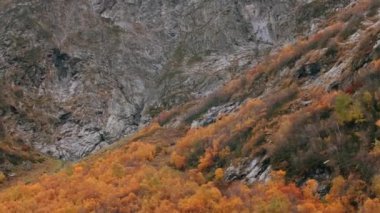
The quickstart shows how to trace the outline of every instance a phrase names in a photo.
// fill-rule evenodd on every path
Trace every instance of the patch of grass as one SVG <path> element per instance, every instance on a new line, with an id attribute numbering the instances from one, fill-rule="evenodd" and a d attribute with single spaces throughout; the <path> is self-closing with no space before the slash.
<path id="1" fill-rule="evenodd" d="M 341 94 L 336 97 L 335 104 L 335 111 L 337 115 L 338 119 L 339 122 L 343 124 L 344 123 L 352 123 L 350 122 L 358 123 L 363 121 L 364 120 L 364 116 L 361 104 L 357 101 L 352 100 L 351 96 L 350 96 L 346 94 Z"/>

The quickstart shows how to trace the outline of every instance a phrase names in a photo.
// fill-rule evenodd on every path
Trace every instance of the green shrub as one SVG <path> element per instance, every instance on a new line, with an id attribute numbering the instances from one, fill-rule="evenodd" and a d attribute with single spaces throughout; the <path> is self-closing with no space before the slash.
<path id="1" fill-rule="evenodd" d="M 348 94 L 337 95 L 335 102 L 335 110 L 338 120 L 341 124 L 353 122 L 358 123 L 363 121 L 364 119 L 364 113 L 363 115 L 361 104 L 357 101 L 353 101 L 351 97 L 352 96 L 346 95 Z"/>

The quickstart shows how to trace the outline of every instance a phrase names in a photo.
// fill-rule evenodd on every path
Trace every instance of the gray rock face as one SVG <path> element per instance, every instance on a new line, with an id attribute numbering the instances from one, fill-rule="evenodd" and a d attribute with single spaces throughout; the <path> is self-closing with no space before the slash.
<path id="1" fill-rule="evenodd" d="M 215 107 L 210 108 L 207 112 L 202 115 L 201 118 L 198 119 L 193 121 L 191 125 L 191 128 L 195 128 L 203 126 L 207 126 L 209 124 L 214 123 L 217 119 L 222 117 L 222 116 L 230 113 L 236 110 L 240 105 L 240 103 L 236 102 L 238 103 L 230 103 Z"/>
<path id="2" fill-rule="evenodd" d="M 296 16 L 297 7 L 304 5 L 306 1 L 254 0 L 235 1 L 225 0 L 212 0 L 208 1 L 194 0 L 175 1 L 171 0 L 70 0 L 64 1 L 30 0 L 0 1 L 0 115 L 8 134 L 17 135 L 27 144 L 53 156 L 68 160 L 75 160 L 111 143 L 124 135 L 134 132 L 146 123 L 159 111 L 193 98 L 206 95 L 222 84 L 253 65 L 257 59 L 282 43 L 293 40 L 297 31 Z"/>
<path id="3" fill-rule="evenodd" d="M 252 160 L 248 160 L 244 161 L 238 165 L 231 165 L 226 169 L 224 177 L 225 181 L 230 182 L 237 180 L 241 180 L 249 184 L 260 181 L 268 181 L 270 177 L 270 173 L 272 170 L 270 165 L 269 164 L 269 159 L 264 156 L 265 157 L 259 157 L 255 158 Z"/>

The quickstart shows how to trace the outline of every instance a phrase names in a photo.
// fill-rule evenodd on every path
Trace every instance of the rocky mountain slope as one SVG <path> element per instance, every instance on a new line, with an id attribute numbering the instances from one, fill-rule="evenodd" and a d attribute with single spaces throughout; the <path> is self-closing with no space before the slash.
<path id="1" fill-rule="evenodd" d="M 296 36 L 308 34 L 318 28 L 319 21 L 350 2 L 346 0 L 334 1 L 330 0 L 308 1 L 291 0 L 287 1 L 262 1 L 254 0 L 240 1 L 214 0 L 210 1 L 134 0 L 122 1 L 114 0 L 68 1 L 22 0 L 13 1 L 1 0 L 0 5 L 0 100 L 0 115 L 6 134 L 24 145 L 29 146 L 49 155 L 66 160 L 76 160 L 115 141 L 125 135 L 132 133 L 148 122 L 160 112 L 195 98 L 205 96 L 220 86 L 254 65 L 258 59 L 274 49 L 278 49 L 284 43 L 294 41 Z"/>
<path id="2" fill-rule="evenodd" d="M 298 30 L 309 34 L 299 36 L 290 44 L 272 48 L 271 54 L 262 57 L 251 65 L 241 65 L 253 67 L 235 76 L 230 76 L 211 87 L 193 91 L 202 93 L 199 97 L 168 104 L 168 109 L 158 113 L 148 125 L 129 137 L 125 138 L 111 148 L 105 149 L 74 164 L 66 166 L 55 174 L 43 176 L 37 180 L 20 182 L 0 192 L 0 210 L 19 212 L 31 211 L 116 212 L 345 212 L 377 212 L 380 207 L 380 90 L 380 3 L 376 0 L 362 0 L 353 2 L 315 1 L 295 2 L 294 12 Z M 116 23 L 122 29 L 127 29 L 127 22 L 120 21 L 126 9 L 117 9 L 115 1 L 111 3 L 96 2 L 95 12 L 109 19 L 107 23 Z M 14 121 L 20 121 L 25 116 L 14 103 L 5 106 L 2 137 L 13 139 L 8 129 Z M 4 104 L 14 100 L 28 100 L 20 85 L 13 84 L 8 87 L 13 92 L 2 96 Z M 181 68 L 182 76 L 190 73 L 192 65 L 186 62 L 189 58 L 188 47 L 183 55 L 174 61 L 182 63 L 168 65 Z M 75 59 L 67 50 L 53 49 L 48 57 L 55 61 L 70 61 Z M 226 50 L 204 57 L 193 64 L 211 63 L 208 59 L 226 54 L 230 56 L 244 54 L 242 50 L 232 49 L 232 53 Z M 70 123 L 77 114 L 62 114 L 56 127 L 60 128 L 59 122 Z M 306 31 L 301 23 L 310 21 L 319 16 L 326 16 Z M 58 70 L 68 64 L 56 63 L 51 70 Z M 156 92 L 173 90 L 160 90 L 162 84 L 152 85 Z M 139 5 L 138 1 L 126 1 L 127 6 Z M 178 79 L 177 75 L 169 75 L 164 78 Z M 4 75 L 4 79 L 12 79 L 13 75 Z M 326 10 L 334 5 L 341 9 Z M 42 118 L 48 110 L 36 117 Z M 12 179 L 3 175 L 3 181 Z M 84 68 L 93 64 L 81 64 Z M 102 82 L 102 77 L 94 82 Z M 34 109 L 44 105 L 34 105 Z M 44 128 L 52 123 L 46 122 Z M 146 100 L 154 102 L 152 97 Z M 103 114 L 94 117 L 100 119 Z"/>

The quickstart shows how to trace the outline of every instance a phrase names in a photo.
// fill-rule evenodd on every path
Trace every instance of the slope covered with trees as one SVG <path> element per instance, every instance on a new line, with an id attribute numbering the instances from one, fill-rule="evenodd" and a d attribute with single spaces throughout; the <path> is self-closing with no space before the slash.
<path id="1" fill-rule="evenodd" d="M 292 44 L 286 46 L 269 56 L 244 75 L 228 83 L 215 92 L 204 98 L 192 101 L 162 113 L 156 117 L 154 122 L 134 135 L 119 142 L 115 147 L 104 150 L 77 163 L 67 166 L 55 174 L 42 176 L 39 180 L 28 183 L 20 182 L 0 191 L 0 212 L 201 212 L 377 212 L 380 208 L 380 19 L 379 11 L 380 4 L 377 0 L 363 0 L 350 5 L 327 20 L 321 30 Z M 234 102 L 238 107 L 225 113 L 221 113 L 206 124 L 198 125 L 209 112 Z M 255 168 L 247 167 L 254 159 L 262 159 L 263 170 L 256 175 L 254 181 L 247 181 Z M 248 172 L 234 172 L 238 167 L 251 168 Z M 269 173 L 264 179 L 257 178 L 265 172 Z"/>

